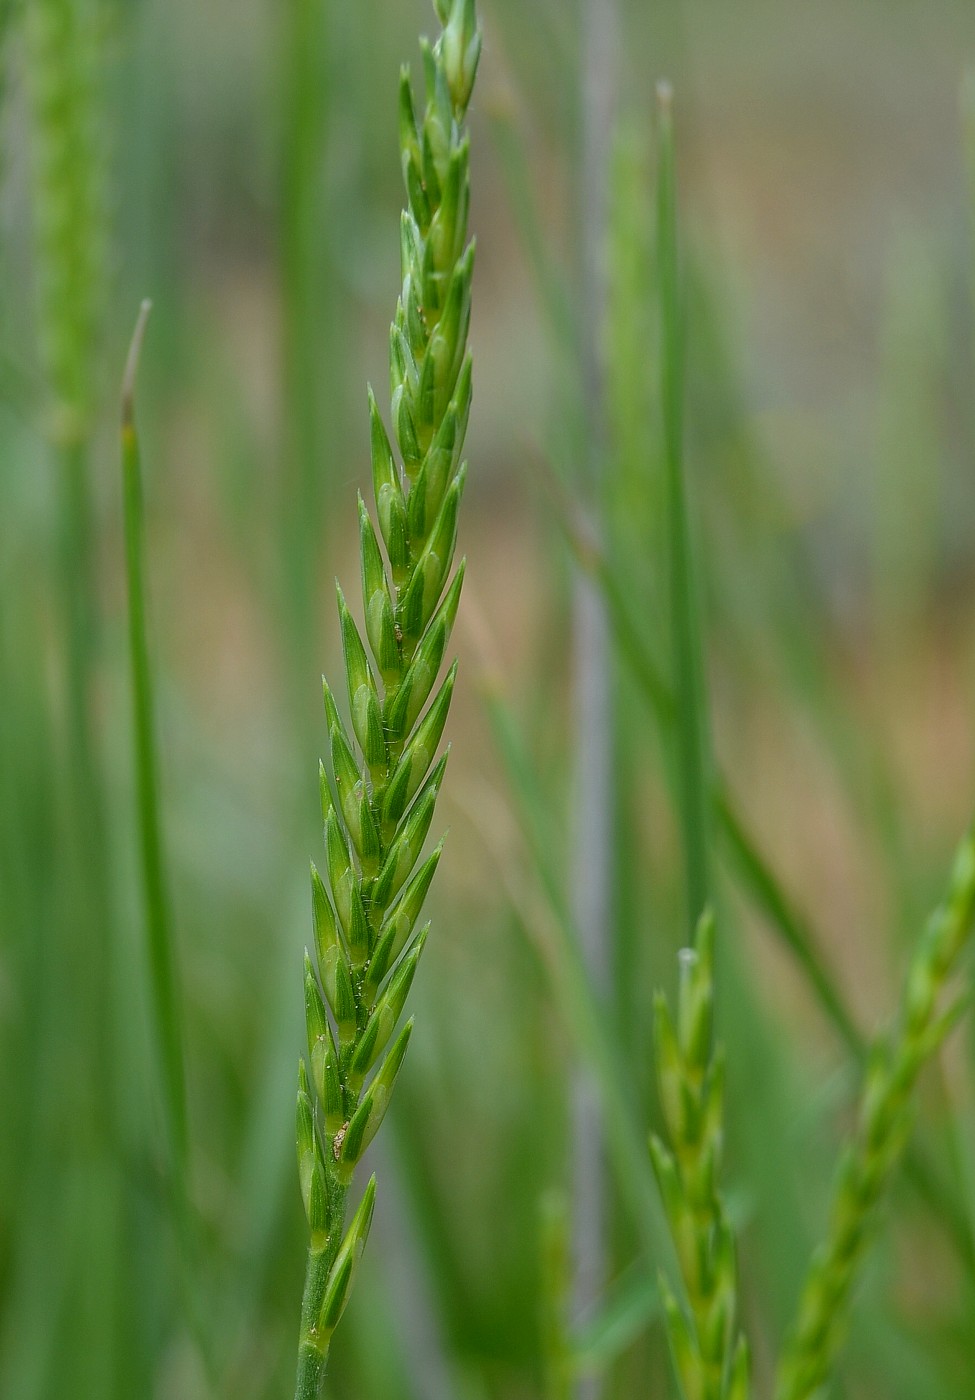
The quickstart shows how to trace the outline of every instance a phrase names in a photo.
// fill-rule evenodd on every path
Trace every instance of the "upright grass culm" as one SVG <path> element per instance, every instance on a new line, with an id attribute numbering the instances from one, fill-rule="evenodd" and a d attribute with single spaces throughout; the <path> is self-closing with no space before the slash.
<path id="1" fill-rule="evenodd" d="M 126 360 L 121 393 L 120 449 L 128 611 L 129 658 L 137 822 L 141 860 L 143 905 L 156 1063 L 154 1067 L 163 1123 L 166 1184 L 174 1234 L 178 1246 L 180 1304 L 199 1352 L 213 1379 L 212 1329 L 204 1324 L 199 1303 L 202 1254 L 191 1207 L 183 1009 L 162 822 L 158 743 L 156 733 L 154 672 L 149 649 L 142 456 L 135 418 L 135 389 L 144 338 L 152 302 L 142 301 Z"/>
<path id="2" fill-rule="evenodd" d="M 651 1136 L 651 1155 L 674 1240 L 687 1301 L 686 1310 L 677 1300 L 664 1276 L 660 1276 L 673 1362 L 686 1400 L 749 1400 L 749 1351 L 737 1323 L 736 1245 L 718 1184 L 722 1157 L 724 1080 L 723 1053 L 714 1046 L 714 920 L 707 910 L 699 920 L 694 947 L 682 950 L 678 1014 L 675 1026 L 666 997 L 658 993 L 655 1004 L 655 1056 L 660 1098 L 671 1146 L 670 1151 L 658 1137 Z"/>
<path id="3" fill-rule="evenodd" d="M 659 288 L 661 316 L 661 409 L 663 426 L 669 556 L 669 582 L 675 686 L 678 788 L 685 861 L 689 928 L 693 930 L 709 898 L 711 802 L 702 646 L 697 611 L 691 535 L 684 465 L 684 395 L 683 346 L 684 334 L 678 254 L 676 173 L 672 90 L 666 82 L 657 88 L 659 123 L 658 225 Z"/>
<path id="4" fill-rule="evenodd" d="M 442 848 L 415 869 L 431 824 L 447 758 L 434 762 L 448 713 L 457 668 L 453 666 L 423 712 L 436 684 L 459 602 L 464 565 L 450 578 L 466 464 L 460 464 L 471 399 L 471 361 L 467 350 L 474 248 L 467 240 L 469 201 L 469 142 L 463 126 L 482 47 L 473 0 L 434 0 L 443 31 L 434 45 L 423 42 L 426 109 L 418 123 L 408 69 L 400 75 L 400 141 L 408 204 L 401 221 L 402 290 L 390 337 L 391 417 L 403 465 L 397 462 L 375 399 L 369 395 L 373 480 L 383 553 L 371 518 L 360 496 L 359 519 L 365 629 L 372 662 L 340 589 L 338 603 L 354 748 L 328 683 L 323 684 L 332 770 L 320 769 L 327 881 L 311 868 L 317 968 L 306 954 L 305 979 L 308 1061 L 299 1066 L 297 1145 L 301 1189 L 311 1235 L 301 1316 L 296 1400 L 315 1400 L 321 1394 L 330 1341 L 348 1300 L 375 1206 L 375 1178 L 371 1179 L 346 1232 L 346 1200 L 355 1168 L 382 1122 L 413 1028 L 409 1020 L 384 1056 L 400 1018 L 428 932 L 413 933 Z"/>
<path id="5" fill-rule="evenodd" d="M 942 1008 L 942 996 L 969 942 L 975 920 L 975 835 L 970 829 L 957 852 L 946 898 L 930 919 L 908 969 L 896 1023 L 888 1035 L 877 1043 L 868 1063 L 853 1140 L 844 1154 L 834 1187 L 827 1236 L 812 1261 L 801 1296 L 797 1318 L 779 1369 L 775 1391 L 776 1400 L 808 1400 L 827 1382 L 848 1322 L 851 1297 L 880 1203 L 903 1156 L 911 1126 L 912 1093 L 920 1073 L 968 1005 L 971 996 L 967 988 Z"/>
<path id="6" fill-rule="evenodd" d="M 170 1168 L 182 1191 L 187 1145 L 184 1054 L 168 890 L 166 882 L 159 801 L 158 757 L 155 733 L 155 702 L 147 634 L 144 552 L 144 520 L 141 458 L 134 413 L 135 379 L 151 302 L 143 301 L 130 347 L 123 383 L 121 414 L 121 453 L 134 751 L 145 914 L 156 1032 L 161 1046 L 162 1099 L 167 1127 Z"/>

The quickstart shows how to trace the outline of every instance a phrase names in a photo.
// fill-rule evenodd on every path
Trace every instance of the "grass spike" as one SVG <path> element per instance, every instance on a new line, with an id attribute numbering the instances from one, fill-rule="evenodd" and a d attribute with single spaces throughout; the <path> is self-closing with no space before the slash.
<path id="1" fill-rule="evenodd" d="M 930 919 L 908 968 L 896 1023 L 875 1045 L 867 1064 L 855 1132 L 844 1153 L 835 1182 L 826 1237 L 809 1266 L 794 1325 L 778 1371 L 775 1400 L 810 1400 L 827 1383 L 848 1322 L 853 1291 L 872 1234 L 877 1210 L 906 1151 L 911 1124 L 912 1094 L 921 1071 L 953 1024 L 960 1002 L 952 1001 L 943 1015 L 939 1008 L 946 987 L 970 941 L 975 921 L 975 830 L 970 830 L 958 848 L 945 899 Z"/>
<path id="2" fill-rule="evenodd" d="M 685 1396 L 701 1400 L 745 1400 L 749 1394 L 747 1346 L 737 1327 L 736 1247 L 718 1182 L 721 1158 L 723 1059 L 714 1044 L 713 1013 L 714 919 L 708 910 L 699 921 L 693 948 L 682 949 L 680 987 L 676 1024 L 661 993 L 655 1000 L 656 1061 L 660 1098 L 672 1150 L 652 1136 L 651 1155 L 676 1248 L 687 1305 L 682 1308 L 664 1281 L 665 1311 L 673 1361 Z"/>
<path id="3" fill-rule="evenodd" d="M 436 689 L 459 599 L 464 564 L 451 575 L 465 468 L 460 461 L 470 402 L 470 364 L 467 348 L 473 249 L 467 238 L 469 147 L 463 123 L 481 51 L 473 0 L 437 1 L 443 34 L 423 49 L 428 105 L 418 114 L 407 70 L 401 76 L 398 123 L 408 207 L 401 224 L 402 290 L 390 336 L 391 438 L 371 389 L 369 410 L 375 517 L 359 498 L 358 515 L 366 637 L 375 665 L 340 588 L 338 602 L 354 748 L 350 743 L 327 681 L 324 690 L 330 768 L 320 770 L 328 881 L 312 871 L 318 969 L 305 970 L 313 1090 L 306 1074 L 299 1097 L 302 1182 L 312 1228 L 301 1317 L 296 1400 L 320 1400 L 331 1336 L 347 1303 L 372 1212 L 374 1180 L 344 1240 L 345 1197 L 356 1165 L 382 1121 L 413 1028 L 410 1020 L 382 1058 L 405 1005 L 428 930 L 410 939 L 440 856 L 440 846 L 415 872 L 433 817 L 447 758 L 437 756 L 454 685 L 455 667 Z M 325 1192 L 318 1191 L 316 1144 L 308 1130 L 308 1108 L 324 1116 L 327 1149 L 322 1156 Z M 316 1230 L 323 1198 L 328 1206 L 325 1228 Z"/>

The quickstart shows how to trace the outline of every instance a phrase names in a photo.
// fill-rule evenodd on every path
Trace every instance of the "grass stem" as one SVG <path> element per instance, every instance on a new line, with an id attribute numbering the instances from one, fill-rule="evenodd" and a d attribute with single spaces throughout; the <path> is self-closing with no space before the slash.
<path id="1" fill-rule="evenodd" d="M 128 631 L 134 755 L 145 917 L 151 978 L 151 994 L 162 1065 L 162 1098 L 173 1171 L 180 1177 L 186 1176 L 187 1132 L 185 1061 L 175 948 L 163 846 L 153 676 L 148 646 L 144 535 L 145 529 L 141 458 L 134 411 L 135 381 L 151 303 L 143 300 L 133 334 L 124 375 L 121 400 L 121 460 L 128 611 Z"/>
<path id="2" fill-rule="evenodd" d="M 686 866 L 688 932 L 692 935 L 709 900 L 709 858 L 711 813 L 706 709 L 703 676 L 703 645 L 697 606 L 684 460 L 684 339 L 678 248 L 675 155 L 671 88 L 666 83 L 658 87 L 659 145 L 658 198 L 658 246 L 661 329 L 661 394 L 668 529 L 672 653 L 675 683 L 680 814 Z"/>

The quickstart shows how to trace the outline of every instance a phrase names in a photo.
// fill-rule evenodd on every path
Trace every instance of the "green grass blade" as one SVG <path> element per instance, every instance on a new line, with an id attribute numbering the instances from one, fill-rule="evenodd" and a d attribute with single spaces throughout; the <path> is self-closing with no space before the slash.
<path id="1" fill-rule="evenodd" d="M 177 957 L 162 826 L 153 670 L 148 641 L 143 494 L 141 456 L 135 420 L 135 382 L 151 302 L 142 302 L 127 358 L 122 387 L 120 445 L 125 545 L 133 751 L 136 785 L 136 814 L 141 858 L 142 890 L 160 1095 L 165 1128 L 169 1197 L 174 1233 L 180 1251 L 177 1286 L 182 1314 L 212 1383 L 214 1376 L 214 1331 L 202 1312 L 203 1258 L 198 1221 L 193 1214 L 189 1182 L 189 1145 L 184 1032 Z"/>
<path id="2" fill-rule="evenodd" d="M 742 882 L 749 891 L 754 902 L 790 950 L 823 1010 L 846 1047 L 858 1059 L 862 1059 L 866 1048 L 864 1039 L 855 1024 L 844 997 L 820 958 L 814 936 L 790 901 L 785 891 L 746 828 L 727 791 L 718 787 L 714 796 L 715 810 L 721 834 Z"/>
<path id="3" fill-rule="evenodd" d="M 658 91 L 659 131 L 658 211 L 658 248 L 661 320 L 661 395 L 667 499 L 671 633 L 675 685 L 680 813 L 686 865 L 688 929 L 691 934 L 709 899 L 710 832 L 711 820 L 708 725 L 704 684 L 703 646 L 696 596 L 683 450 L 683 330 L 678 245 L 675 158 L 671 91 L 663 84 Z"/>
<path id="4" fill-rule="evenodd" d="M 281 476 L 281 559 L 284 570 L 282 623 L 305 728 L 313 713 L 308 704 L 308 655 L 314 636 L 324 511 L 329 489 L 329 434 L 321 385 L 336 383 L 342 372 L 342 358 L 329 352 L 333 283 L 328 232 L 327 166 L 329 107 L 334 98 L 328 63 L 329 0 L 288 0 L 279 7 L 282 30 L 281 90 L 281 164 L 279 252 L 282 313 L 283 470 Z"/>
<path id="5" fill-rule="evenodd" d="M 122 391 L 121 450 L 133 736 L 137 795 L 137 816 L 141 850 L 144 906 L 153 1003 L 160 1049 L 163 1099 L 173 1169 L 178 1176 L 185 1176 L 187 1149 L 185 1059 L 174 940 L 165 866 L 161 825 L 153 676 L 147 637 L 143 499 L 140 450 L 134 415 L 134 391 L 140 353 L 151 303 L 143 301 L 128 355 Z"/>

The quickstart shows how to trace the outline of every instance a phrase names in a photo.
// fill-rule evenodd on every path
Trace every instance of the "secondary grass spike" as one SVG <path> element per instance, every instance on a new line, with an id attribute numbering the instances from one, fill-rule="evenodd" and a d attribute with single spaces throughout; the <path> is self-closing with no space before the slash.
<path id="1" fill-rule="evenodd" d="M 775 1400 L 805 1400 L 818 1394 L 828 1379 L 849 1322 L 852 1294 L 876 1221 L 877 1212 L 906 1149 L 912 1122 L 913 1092 L 921 1071 L 971 1002 L 968 985 L 943 1006 L 944 993 L 968 946 L 975 924 L 975 832 L 970 830 L 959 847 L 945 900 L 930 919 L 908 969 L 895 1026 L 875 1046 L 866 1071 L 855 1133 L 842 1159 L 834 1188 L 827 1235 L 812 1260 L 802 1293 L 798 1314 L 778 1373 Z"/>
<path id="2" fill-rule="evenodd" d="M 671 1145 L 669 1150 L 657 1136 L 650 1137 L 651 1156 L 673 1236 L 687 1302 L 686 1309 L 678 1302 L 664 1276 L 660 1276 L 672 1356 L 685 1400 L 749 1400 L 749 1349 L 738 1327 L 736 1251 L 734 1237 L 718 1185 L 723 1145 L 724 1058 L 714 1044 L 714 920 L 709 910 L 699 920 L 694 946 L 681 952 L 681 981 L 676 1026 L 664 994 L 658 993 L 655 1003 L 655 1057 L 660 1099 Z"/>

